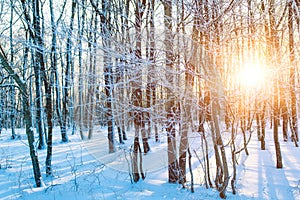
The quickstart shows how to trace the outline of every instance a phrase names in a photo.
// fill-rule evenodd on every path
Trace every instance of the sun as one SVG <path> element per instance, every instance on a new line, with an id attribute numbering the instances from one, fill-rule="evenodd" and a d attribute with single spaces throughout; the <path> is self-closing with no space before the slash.
<path id="1" fill-rule="evenodd" d="M 242 86 L 248 89 L 257 89 L 261 88 L 264 83 L 265 78 L 266 74 L 264 68 L 258 64 L 250 64 L 248 63 L 244 65 L 240 71 L 239 76 L 238 78 L 241 85 Z"/>

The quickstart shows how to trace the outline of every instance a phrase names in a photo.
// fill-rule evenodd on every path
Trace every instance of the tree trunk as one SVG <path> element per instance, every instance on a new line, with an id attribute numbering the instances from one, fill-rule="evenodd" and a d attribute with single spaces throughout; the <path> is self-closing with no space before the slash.
<path id="1" fill-rule="evenodd" d="M 145 126 L 145 118 L 143 108 L 143 91 L 141 90 L 142 80 L 142 70 L 140 69 L 142 58 L 142 50 L 141 52 L 142 44 L 141 30 L 142 26 L 142 18 L 144 13 L 145 5 L 146 1 L 144 1 L 135 3 L 135 30 L 136 34 L 135 55 L 136 60 L 135 67 L 136 65 L 136 70 L 135 74 L 136 78 L 133 82 L 133 97 L 132 101 L 134 106 L 134 125 L 135 129 L 134 150 L 134 154 L 137 154 L 137 149 L 140 148 L 139 139 L 139 132 L 141 132 L 144 151 L 145 155 L 150 150 L 148 142 L 148 137 L 146 133 Z M 139 173 L 143 174 L 142 173 L 142 168 L 135 172 L 135 176 L 134 180 L 136 183 L 139 179 Z M 133 162 L 134 165 L 138 165 L 137 156 L 135 155 Z M 133 165 L 133 168 L 137 169 L 138 167 Z M 140 160 L 140 167 L 141 165 L 142 160 Z"/>
<path id="2" fill-rule="evenodd" d="M 71 69 L 73 64 L 72 55 L 72 45 L 73 47 L 72 40 L 72 36 L 74 21 L 77 2 L 76 0 L 72 0 L 70 23 L 70 25 L 68 31 L 66 46 L 66 68 L 64 72 L 64 84 L 63 91 L 62 112 L 62 121 L 61 132 L 62 142 L 68 142 L 68 137 L 67 133 L 68 125 L 68 117 L 72 119 L 72 112 L 71 110 L 72 104 L 70 92 L 70 88 L 72 87 L 71 75 L 72 71 Z M 72 124 L 73 122 L 74 121 L 69 122 Z"/>
<path id="3" fill-rule="evenodd" d="M 0 90 L 0 136 L 2 131 L 3 126 L 4 116 L 4 97 L 5 99 L 4 95 L 4 91 L 2 90 Z M 1 78 L 3 74 L 0 72 L 0 73 Z"/>
<path id="4" fill-rule="evenodd" d="M 175 98 L 173 94 L 172 87 L 174 83 L 173 78 L 172 72 L 173 68 L 173 61 L 174 57 L 173 52 L 172 18 L 172 2 L 170 1 L 163 2 L 164 12 L 165 39 L 164 43 L 165 47 L 166 55 L 166 66 L 167 70 L 170 70 L 166 76 L 168 84 L 171 85 L 167 89 L 167 99 L 168 101 L 166 106 L 167 118 L 167 123 L 166 125 L 168 149 L 168 165 L 169 183 L 176 183 L 179 179 L 178 174 L 178 170 L 177 149 L 176 142 L 175 119 Z"/>
<path id="5" fill-rule="evenodd" d="M 10 94 L 10 112 L 9 110 L 10 116 L 10 120 L 11 134 L 12 132 L 11 137 L 12 139 L 16 139 L 15 128 L 15 105 L 16 107 L 15 98 L 15 89 L 13 83 L 13 79 L 11 79 Z M 10 62 L 12 65 L 14 61 L 14 53 L 13 36 L 13 20 L 14 8 L 13 1 L 11 0 L 11 8 L 10 25 Z"/>
<path id="6" fill-rule="evenodd" d="M 214 144 L 218 143 L 220 147 L 221 155 L 221 159 L 216 159 L 217 170 L 218 169 L 220 170 L 216 177 L 217 181 L 217 183 L 220 183 L 219 192 L 220 190 L 220 197 L 222 198 L 226 198 L 225 192 L 228 185 L 229 179 L 229 173 L 228 169 L 227 160 L 225 152 L 225 148 L 222 139 L 220 129 L 219 130 L 220 127 L 217 114 L 218 96 L 217 94 L 213 94 L 214 98 L 215 98 L 212 102 L 212 118 L 215 129 L 215 137 Z M 216 154 L 217 155 L 219 154 L 217 148 L 219 147 L 215 147 Z M 222 158 L 222 162 L 221 160 Z"/>
<path id="7" fill-rule="evenodd" d="M 261 150 L 265 150 L 265 137 L 266 119 L 266 110 L 267 100 L 264 100 L 263 103 L 263 105 L 261 117 Z M 266 41 L 269 41 L 269 27 L 266 18 L 263 13 L 267 12 L 266 11 L 264 0 L 261 0 L 261 14 L 262 12 L 261 18 L 262 16 L 264 21 L 264 25 L 265 37 Z M 270 50 L 267 48 L 265 56 L 268 58 L 270 53 Z"/>
<path id="8" fill-rule="evenodd" d="M 190 125 L 190 119 L 191 115 L 190 112 L 191 106 L 188 104 L 192 102 L 187 100 L 186 100 L 183 111 L 184 112 L 183 116 L 183 120 L 182 127 L 180 143 L 179 150 L 179 163 L 178 167 L 179 173 L 179 183 L 183 185 L 186 183 L 186 160 L 188 145 L 188 132 Z M 189 99 L 190 97 L 188 96 L 187 98 Z"/>
<path id="9" fill-rule="evenodd" d="M 280 93 L 279 91 L 280 99 L 280 104 L 282 120 L 282 128 L 283 138 L 286 143 L 288 139 L 288 111 L 286 103 L 286 97 L 284 89 L 282 85 L 282 82 L 279 87 Z"/>
<path id="10" fill-rule="evenodd" d="M 112 101 L 113 95 L 113 80 L 112 73 L 113 75 L 112 65 L 112 61 L 108 51 L 107 51 L 111 46 L 110 37 L 110 33 L 111 29 L 110 26 L 110 22 L 111 20 L 109 15 L 110 7 L 110 1 L 102 1 L 102 9 L 101 13 L 98 9 L 97 4 L 95 4 L 92 0 L 90 1 L 94 9 L 98 14 L 100 17 L 101 25 L 100 23 L 101 28 L 101 32 L 103 36 L 102 41 L 103 46 L 104 50 L 103 60 L 104 66 L 104 77 L 106 100 L 106 113 L 107 119 L 108 141 L 109 154 L 115 152 L 114 135 L 114 121 Z"/>
<path id="11" fill-rule="evenodd" d="M 260 103 L 257 102 L 259 101 L 256 97 L 255 104 L 255 111 L 256 109 L 255 115 L 257 128 L 256 132 L 257 130 L 257 138 L 259 142 L 261 139 L 261 129 L 260 116 L 261 111 L 260 109 L 261 107 Z"/>
<path id="12" fill-rule="evenodd" d="M 278 168 L 282 168 L 282 160 L 280 146 L 278 135 L 279 117 L 279 102 L 278 104 L 279 94 L 278 75 L 274 73 L 273 82 L 273 88 L 274 94 L 273 99 L 274 103 L 273 108 L 273 134 L 275 147 L 276 155 L 276 167 Z M 275 13 L 274 0 L 269 1 L 269 11 L 268 9 L 269 15 L 270 26 L 269 39 L 269 43 L 268 47 L 270 51 L 274 53 L 275 58 L 279 58 L 279 52 L 278 39 L 275 22 Z M 281 60 L 278 60 L 271 62 L 275 69 L 277 68 L 277 63 L 275 63 L 280 61 Z"/>
<path id="13" fill-rule="evenodd" d="M 51 64 L 51 78 L 47 78 L 45 70 L 43 73 L 43 76 L 45 88 L 46 98 L 46 107 L 47 121 L 48 129 L 47 150 L 47 154 L 45 163 L 46 167 L 46 175 L 48 176 L 52 175 L 52 163 L 51 165 L 52 159 L 52 134 L 53 130 L 52 117 L 53 110 L 52 105 L 52 87 L 54 83 L 53 77 L 55 76 L 55 71 L 57 67 L 57 49 L 56 45 L 57 45 L 56 39 L 57 33 L 56 34 L 57 29 L 57 25 L 55 21 L 54 13 L 53 8 L 53 0 L 49 0 L 49 4 L 51 19 L 52 41 L 51 52 L 50 56 Z"/>
<path id="14" fill-rule="evenodd" d="M 156 82 L 154 78 L 156 74 L 155 63 L 155 45 L 156 47 L 155 38 L 155 28 L 154 24 L 155 8 L 155 0 L 151 0 L 149 1 L 150 17 L 150 34 L 149 38 L 150 42 L 149 57 L 150 63 L 151 61 L 150 67 L 150 71 L 147 73 L 150 73 L 149 82 L 150 82 L 149 89 L 150 93 L 149 100 L 150 105 L 148 106 L 152 106 L 151 111 L 155 114 L 149 113 L 149 125 L 147 126 L 151 126 L 151 122 L 154 128 L 155 134 L 155 141 L 157 142 L 159 141 L 157 120 L 153 119 L 151 115 L 155 115 L 156 114 L 156 109 L 157 109 L 155 105 L 156 103 Z M 150 128 L 149 133 L 151 130 Z"/>
<path id="15" fill-rule="evenodd" d="M 36 116 L 37 126 L 37 131 L 39 136 L 39 140 L 38 149 L 44 149 L 45 147 L 44 135 L 43 126 L 43 118 L 42 87 L 41 78 L 42 68 L 44 68 L 44 56 L 43 41 L 40 24 L 40 11 L 39 0 L 33 0 L 32 2 L 33 12 L 33 16 L 34 38 L 33 36 L 34 43 L 36 47 L 35 52 L 35 57 L 34 68 L 36 92 L 36 106 L 37 112 Z"/>
<path id="16" fill-rule="evenodd" d="M 98 12 L 97 14 L 96 12 L 95 17 L 96 18 L 92 17 L 90 27 L 90 37 L 88 46 L 89 46 L 90 57 L 90 61 L 89 65 L 88 74 L 89 79 L 88 80 L 88 94 L 87 98 L 88 98 L 87 104 L 89 105 L 88 108 L 88 114 L 89 112 L 88 121 L 88 139 L 91 139 L 93 134 L 94 122 L 94 104 L 95 88 L 96 78 L 95 69 L 97 64 L 96 60 L 97 50 L 97 38 L 96 31 L 94 31 L 98 29 Z M 96 6 L 98 7 L 98 2 L 97 0 Z M 93 24 L 94 22 L 94 26 L 93 28 Z"/>
<path id="17" fill-rule="evenodd" d="M 82 8 L 82 13 L 80 17 L 79 12 L 79 5 L 78 8 L 78 33 L 79 37 L 78 52 L 78 66 L 79 70 L 78 91 L 78 97 L 79 111 L 78 115 L 79 115 L 78 119 L 79 127 L 79 132 L 82 140 L 84 140 L 85 137 L 83 131 L 83 119 L 84 115 L 83 96 L 83 71 L 83 66 L 82 58 L 83 60 L 82 53 L 83 51 L 82 46 L 83 34 L 85 26 L 86 5 L 86 0 L 82 0 L 81 4 Z"/>
<path id="18" fill-rule="evenodd" d="M 143 120 L 143 116 L 141 105 L 142 107 L 141 101 L 142 103 L 142 90 L 140 89 L 135 89 L 133 92 L 132 100 L 134 108 L 133 113 L 135 131 L 133 155 L 133 167 L 132 165 L 133 173 L 133 178 L 136 183 L 139 179 L 141 173 L 142 177 L 144 176 L 142 172 L 142 161 L 141 159 L 138 161 L 139 156 L 137 155 L 141 153 L 139 139 L 139 134 L 141 131 L 142 136 L 144 151 L 145 154 L 150 150 L 147 139 L 148 139 L 145 133 L 145 123 Z M 140 161 L 140 166 L 139 164 Z"/>
<path id="19" fill-rule="evenodd" d="M 298 128 L 297 109 L 297 105 L 296 92 L 295 88 L 296 88 L 295 82 L 296 76 L 295 67 L 296 69 L 295 54 L 294 44 L 293 25 L 293 8 L 292 6 L 293 2 L 289 0 L 288 4 L 288 8 L 289 12 L 288 16 L 288 20 L 289 40 L 289 55 L 290 65 L 289 70 L 290 68 L 290 78 L 289 76 L 290 85 L 289 83 L 290 89 L 291 103 L 291 107 L 292 133 L 292 139 L 295 143 L 299 141 L 298 132 Z M 298 2 L 299 5 L 299 1 L 295 1 Z"/>
<path id="20" fill-rule="evenodd" d="M 28 141 L 28 143 L 30 151 L 30 155 L 32 163 L 33 169 L 34 178 L 35 178 L 36 187 L 41 187 L 42 185 L 42 180 L 37 153 L 35 149 L 34 142 L 34 136 L 32 120 L 32 113 L 31 113 L 27 87 L 24 80 L 23 80 L 17 75 L 9 64 L 1 46 L 0 47 L 0 51 L 1 49 L 0 56 L 1 64 L 8 74 L 10 74 L 19 87 L 21 91 L 22 95 L 22 99 L 24 111 L 24 115 L 26 126 L 26 133 Z"/>
<path id="21" fill-rule="evenodd" d="M 236 148 L 235 141 L 236 135 L 236 131 L 234 125 L 235 127 L 235 120 L 232 120 L 231 133 L 231 151 L 232 161 L 233 169 L 233 173 L 231 181 L 232 193 L 235 194 L 236 194 L 236 189 L 235 185 L 237 172 L 236 165 Z"/>
<path id="22" fill-rule="evenodd" d="M 186 163 L 187 149 L 189 148 L 188 139 L 188 131 L 192 126 L 192 116 L 191 112 L 192 102 L 192 96 L 191 92 L 190 92 L 193 87 L 194 83 L 194 79 L 193 75 L 195 70 L 193 65 L 189 63 L 186 65 L 185 78 L 185 97 L 182 108 L 183 107 L 182 129 L 179 150 L 179 182 L 183 185 L 186 181 Z"/>
<path id="23" fill-rule="evenodd" d="M 53 81 L 51 80 L 49 84 L 48 80 L 45 80 L 44 82 L 45 86 L 46 100 L 46 107 L 47 123 L 48 129 L 47 148 L 47 153 L 45 165 L 46 165 L 46 175 L 52 175 L 52 167 L 51 163 L 52 159 L 52 134 L 53 130 L 52 117 L 52 94 L 51 89 Z"/>
<path id="24" fill-rule="evenodd" d="M 262 111 L 260 120 L 261 124 L 261 135 L 260 139 L 261 145 L 261 150 L 265 150 L 265 135 L 266 121 L 265 117 L 266 109 L 266 105 L 267 103 L 265 99 L 263 102 L 263 104 Z"/>
<path id="25" fill-rule="evenodd" d="M 152 119 L 152 117 L 153 113 L 150 112 L 153 111 L 153 107 L 151 107 L 155 104 L 154 100 L 155 96 L 156 84 L 154 78 L 156 74 L 155 71 L 155 40 L 154 15 L 154 7 L 155 2 L 154 0 L 150 0 L 148 3 L 149 10 L 150 16 L 150 20 L 149 22 L 150 26 L 147 30 L 147 46 L 147 56 L 150 62 L 150 65 L 148 69 L 147 76 L 147 86 L 146 90 L 147 106 L 148 110 L 149 108 L 147 115 L 147 120 L 146 118 L 148 128 L 147 133 L 149 138 L 151 137 L 152 127 L 152 123 L 153 125 L 155 130 L 157 125 L 155 120 Z M 157 139 L 158 139 L 156 135 L 155 137 Z"/>

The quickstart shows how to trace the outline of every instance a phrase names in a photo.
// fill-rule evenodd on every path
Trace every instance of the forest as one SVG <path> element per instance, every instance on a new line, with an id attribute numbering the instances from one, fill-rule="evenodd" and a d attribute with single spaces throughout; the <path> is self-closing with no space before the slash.
<path id="1" fill-rule="evenodd" d="M 241 159 L 251 155 L 249 148 L 256 141 L 258 151 L 269 151 L 268 146 L 272 145 L 275 157 L 272 166 L 278 170 L 286 168 L 282 148 L 288 147 L 295 149 L 299 146 L 298 123 L 299 91 L 300 0 L 99 0 L 0 0 L 0 148 L 3 152 L 0 158 L 0 175 L 6 173 L 8 152 L 3 145 L 13 145 L 20 141 L 26 144 L 26 154 L 30 159 L 31 176 L 29 181 L 34 188 L 43 188 L 48 177 L 55 179 L 59 167 L 55 165 L 55 148 L 67 147 L 79 140 L 103 166 L 126 173 L 128 184 L 139 184 L 147 179 L 151 172 L 163 168 L 168 184 L 174 184 L 193 193 L 200 187 L 212 189 L 221 198 L 227 198 L 228 193 L 237 194 L 240 177 Z M 75 183 L 78 190 L 76 171 L 68 157 Z M 300 199 L 299 179 L 297 186 Z"/>

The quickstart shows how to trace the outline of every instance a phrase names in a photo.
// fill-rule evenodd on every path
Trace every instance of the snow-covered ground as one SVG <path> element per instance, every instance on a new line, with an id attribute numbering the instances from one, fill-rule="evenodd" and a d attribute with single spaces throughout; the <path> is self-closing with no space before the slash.
<path id="1" fill-rule="evenodd" d="M 45 177 L 45 163 L 46 150 L 39 150 L 38 154 L 43 175 L 44 188 L 35 188 L 31 164 L 25 131 L 21 129 L 16 131 L 21 137 L 17 140 L 10 140 L 10 130 L 4 130 L 0 136 L 0 199 L 32 199 L 36 200 L 43 199 L 55 200 L 66 199 L 153 199 L 219 199 L 218 192 L 214 189 L 206 189 L 203 180 L 203 172 L 200 161 L 193 155 L 192 163 L 194 168 L 195 193 L 191 193 L 189 187 L 183 189 L 181 185 L 168 183 L 166 148 L 165 136 L 157 143 L 150 139 L 151 152 L 143 156 L 146 179 L 132 185 L 128 172 L 128 164 L 126 158 L 129 159 L 130 139 L 123 145 L 118 145 L 116 154 L 108 154 L 107 140 L 105 128 L 97 127 L 92 141 L 81 141 L 78 135 L 69 135 L 70 143 L 60 143 L 59 129 L 55 128 L 54 134 L 53 157 L 53 177 Z M 248 147 L 249 157 L 243 152 L 238 156 L 239 164 L 237 168 L 237 195 L 232 195 L 230 185 L 227 190 L 227 199 L 300 199 L 300 148 L 296 148 L 292 142 L 285 143 L 281 142 L 281 147 L 284 169 L 275 169 L 275 152 L 272 131 L 268 130 L 266 136 L 266 151 L 261 151 L 254 132 Z M 195 134 L 190 138 L 191 146 L 201 158 L 200 137 Z M 211 165 L 213 165 L 213 155 L 211 155 Z"/>

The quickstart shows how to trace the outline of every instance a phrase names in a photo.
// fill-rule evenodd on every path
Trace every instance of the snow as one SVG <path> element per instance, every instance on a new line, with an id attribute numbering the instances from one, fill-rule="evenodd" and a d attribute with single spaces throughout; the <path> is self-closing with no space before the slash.
<path id="1" fill-rule="evenodd" d="M 124 158 L 125 152 L 129 160 L 129 153 L 132 140 L 125 141 L 125 145 L 118 145 L 116 154 L 108 154 L 106 128 L 97 127 L 92 141 L 81 141 L 78 134 L 69 135 L 70 143 L 61 143 L 59 128 L 55 127 L 54 133 L 52 167 L 54 176 L 46 177 L 45 172 L 45 164 L 46 150 L 38 150 L 38 154 L 43 177 L 44 186 L 40 188 L 35 188 L 33 175 L 25 131 L 24 129 L 17 129 L 16 133 L 21 136 L 19 140 L 10 140 L 10 130 L 3 130 L 0 136 L 0 200 L 13 199 L 29 200 L 50 199 L 60 200 L 67 199 L 89 200 L 96 199 L 178 199 L 220 199 L 216 189 L 205 189 L 201 165 L 194 155 L 192 162 L 194 170 L 195 188 L 195 193 L 191 193 L 189 187 L 189 181 L 185 190 L 180 184 L 168 184 L 166 148 L 165 137 L 161 137 L 159 144 L 150 139 L 151 152 L 143 156 L 146 179 L 132 184 L 128 172 L 128 163 Z M 249 157 L 243 152 L 238 155 L 237 176 L 237 195 L 232 195 L 230 185 L 227 189 L 227 199 L 237 200 L 242 199 L 300 199 L 300 148 L 296 148 L 292 142 L 285 143 L 281 141 L 281 147 L 284 169 L 275 169 L 275 149 L 271 130 L 268 130 L 266 136 L 266 150 L 261 151 L 255 132 L 248 147 Z M 190 143 L 201 157 L 200 137 L 194 134 Z M 213 165 L 213 155 L 211 155 L 211 165 Z M 228 151 L 227 156 L 231 156 Z"/>
<path id="2" fill-rule="evenodd" d="M 260 148 L 260 144 L 255 140 L 252 141 L 249 146 L 249 154 L 251 155 L 243 164 L 244 170 L 242 178 L 249 181 L 243 181 L 239 186 L 240 190 L 244 188 L 248 188 L 248 190 L 241 190 L 245 195 L 254 197 L 260 199 L 300 199 L 300 188 L 298 184 L 300 180 L 300 167 L 299 148 L 294 147 L 294 143 L 287 143 L 281 142 L 281 150 L 284 169 L 276 169 L 276 165 L 275 148 L 274 143 L 272 140 L 273 137 L 270 131 L 267 135 L 266 151 L 256 151 Z"/>

